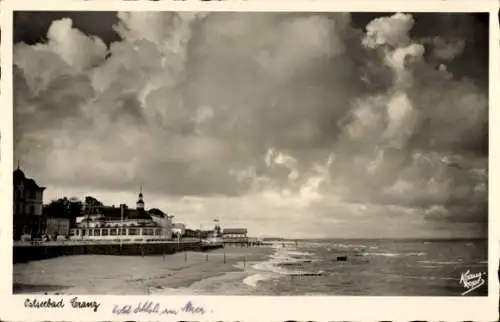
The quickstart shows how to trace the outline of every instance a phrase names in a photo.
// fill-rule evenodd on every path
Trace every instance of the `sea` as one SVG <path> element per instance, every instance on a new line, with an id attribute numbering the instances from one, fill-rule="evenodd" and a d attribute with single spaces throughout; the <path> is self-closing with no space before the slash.
<path id="1" fill-rule="evenodd" d="M 55 292 L 78 294 L 106 294 L 109 289 L 115 294 L 181 295 L 185 294 L 222 295 L 255 295 L 278 296 L 320 295 L 337 296 L 460 296 L 468 290 L 460 282 L 462 274 L 482 274 L 485 284 L 469 292 L 466 296 L 487 296 L 488 244 L 486 240 L 309 240 L 274 242 L 269 250 L 261 256 L 253 257 L 253 261 L 239 261 L 232 263 L 234 269 L 217 272 L 224 264 L 214 262 L 212 267 L 206 264 L 198 266 L 203 272 L 195 272 L 197 264 L 182 273 L 181 268 L 165 269 L 165 260 L 170 261 L 169 256 L 174 256 L 182 265 L 185 255 L 149 256 L 141 257 L 87 255 L 63 257 L 14 265 L 14 281 L 19 285 L 26 284 L 24 292 L 30 292 L 27 285 L 44 284 L 31 289 L 38 293 Z M 215 255 L 224 255 L 220 253 L 208 254 L 211 265 Z M 202 253 L 189 258 L 200 257 L 200 263 L 205 261 Z M 263 252 L 257 248 L 244 250 L 250 252 Z M 228 248 L 228 259 L 235 251 Z M 173 286 L 179 279 L 185 279 L 183 283 Z M 171 274 L 180 274 L 170 277 L 169 284 L 165 280 Z M 66 285 L 64 289 L 55 284 Z"/>
<path id="2" fill-rule="evenodd" d="M 244 283 L 255 287 L 255 293 L 270 295 L 332 295 L 355 296 L 457 296 L 467 291 L 460 282 L 462 275 L 468 272 L 472 274 L 481 273 L 486 284 L 466 295 L 487 296 L 488 247 L 487 240 L 323 240 L 319 241 L 300 241 L 296 245 L 276 244 L 273 253 L 267 261 L 253 264 L 254 274 L 244 279 Z"/>

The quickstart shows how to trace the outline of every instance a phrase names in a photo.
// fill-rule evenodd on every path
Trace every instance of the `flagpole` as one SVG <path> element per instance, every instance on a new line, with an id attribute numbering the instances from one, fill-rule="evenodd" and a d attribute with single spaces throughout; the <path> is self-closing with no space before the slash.
<path id="1" fill-rule="evenodd" d="M 122 205 L 120 206 L 121 210 L 120 208 L 121 214 L 121 219 L 120 232 L 119 236 L 122 236 L 123 228 L 123 220 L 124 206 Z M 120 248 L 122 248 L 122 245 L 123 239 L 124 238 L 120 237 Z"/>

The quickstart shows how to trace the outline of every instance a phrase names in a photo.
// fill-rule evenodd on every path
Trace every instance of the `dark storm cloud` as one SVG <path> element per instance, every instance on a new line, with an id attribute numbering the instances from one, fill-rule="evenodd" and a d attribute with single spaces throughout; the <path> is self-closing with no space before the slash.
<path id="1" fill-rule="evenodd" d="M 18 11 L 14 13 L 14 43 L 23 42 L 30 45 L 46 41 L 47 39 L 47 32 L 53 21 L 64 18 L 68 18 L 72 19 L 74 26 L 86 34 L 91 35 L 95 35 L 99 37 L 106 43 L 110 43 L 119 40 L 118 34 L 111 28 L 118 20 L 115 12 L 66 12 L 62 11 L 52 12 L 32 12 Z"/>

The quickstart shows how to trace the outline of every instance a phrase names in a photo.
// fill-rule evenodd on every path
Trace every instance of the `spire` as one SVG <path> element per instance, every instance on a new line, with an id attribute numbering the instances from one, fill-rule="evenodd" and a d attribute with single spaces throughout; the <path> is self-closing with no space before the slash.
<path id="1" fill-rule="evenodd" d="M 20 161 L 18 158 L 17 163 L 17 168 L 19 171 L 20 167 Z"/>
<path id="2" fill-rule="evenodd" d="M 140 191 L 138 196 L 138 200 L 136 204 L 136 208 L 139 209 L 143 210 L 144 209 L 144 205 L 142 189 L 142 183 L 140 186 Z"/>

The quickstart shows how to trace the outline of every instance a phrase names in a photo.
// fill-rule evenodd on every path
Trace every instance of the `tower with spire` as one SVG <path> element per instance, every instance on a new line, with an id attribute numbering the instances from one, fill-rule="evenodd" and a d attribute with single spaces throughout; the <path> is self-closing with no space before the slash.
<path id="1" fill-rule="evenodd" d="M 142 184 L 140 187 L 140 191 L 138 196 L 138 200 L 136 204 L 136 209 L 139 211 L 144 211 L 144 205 L 142 189 Z"/>

